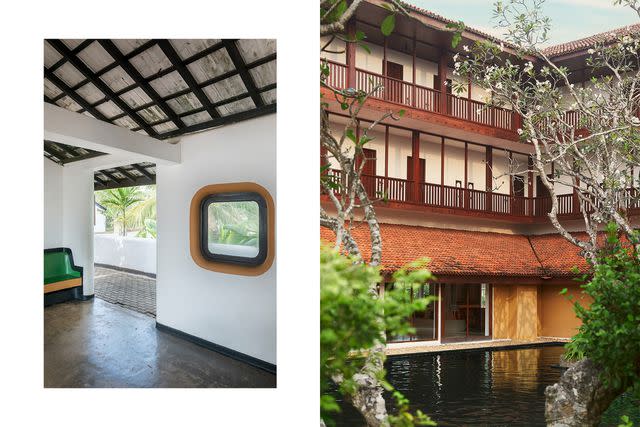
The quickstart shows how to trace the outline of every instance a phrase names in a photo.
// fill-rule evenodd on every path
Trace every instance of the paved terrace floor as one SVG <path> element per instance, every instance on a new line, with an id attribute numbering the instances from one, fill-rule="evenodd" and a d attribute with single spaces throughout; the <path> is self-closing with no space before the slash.
<path id="1" fill-rule="evenodd" d="M 95 266 L 94 287 L 95 297 L 99 298 L 110 303 L 119 305 L 123 307 L 155 318 L 156 314 L 156 283 L 155 279 L 142 275 L 128 273 L 103 267 Z"/>
<path id="2" fill-rule="evenodd" d="M 76 301 L 53 305 L 44 309 L 44 387 L 265 387 L 276 387 L 276 376 L 244 363 L 227 357 L 156 329 L 153 318 L 95 298 L 84 302 Z"/>

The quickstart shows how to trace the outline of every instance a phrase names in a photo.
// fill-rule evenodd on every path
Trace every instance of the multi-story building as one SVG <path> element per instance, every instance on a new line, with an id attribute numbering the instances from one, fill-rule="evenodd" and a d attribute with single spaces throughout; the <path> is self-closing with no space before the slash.
<path id="1" fill-rule="evenodd" d="M 416 335 L 400 339 L 440 341 L 483 338 L 529 340 L 541 337 L 571 337 L 579 325 L 570 301 L 559 291 L 568 287 L 568 294 L 583 298 L 572 270 L 574 266 L 585 272 L 588 267 L 576 248 L 556 233 L 547 216 L 551 206 L 550 194 L 535 173 L 509 174 L 515 164 L 529 171 L 533 146 L 519 140 L 520 117 L 508 108 L 486 107 L 487 92 L 470 82 L 462 94 L 452 95 L 453 56 L 467 45 L 481 39 L 497 39 L 471 28 L 465 28 L 462 41 L 455 50 L 451 44 L 452 33 L 446 25 L 454 21 L 407 4 L 410 17 L 398 16 L 394 32 L 386 38 L 378 29 L 387 12 L 378 0 L 369 0 L 360 6 L 347 30 L 365 32 L 370 53 L 352 43 L 334 41 L 323 57 L 331 68 L 327 83 L 336 88 L 354 88 L 369 91 L 377 84 L 384 86 L 369 98 L 359 114 L 360 126 L 368 126 L 386 111 L 404 109 L 406 114 L 398 121 L 385 120 L 369 134 L 376 139 L 366 144 L 363 183 L 371 195 L 385 194 L 385 201 L 375 205 L 383 236 L 383 270 L 387 276 L 405 263 L 423 257 L 431 258 L 430 268 L 438 280 L 425 286 L 417 293 L 438 295 L 440 299 L 424 312 L 413 316 Z M 597 42 L 615 38 L 611 31 L 584 39 L 547 48 L 546 52 L 555 63 L 568 67 L 575 84 L 589 85 L 592 76 L 586 65 L 587 50 Z M 580 203 L 572 188 L 556 182 L 561 222 L 571 229 L 580 230 Z M 339 105 L 326 96 L 332 129 L 341 136 L 347 120 Z M 355 238 L 366 243 L 368 234 L 365 226 L 355 230 Z M 334 161 L 329 172 L 336 180 L 345 179 Z M 616 34 L 640 31 L 640 24 L 612 31 Z M 325 194 L 320 201 L 329 212 L 333 207 Z M 505 43 L 505 54 L 516 53 Z M 333 237 L 327 229 L 321 235 L 327 239 Z M 555 172 L 550 164 L 548 174 Z"/>

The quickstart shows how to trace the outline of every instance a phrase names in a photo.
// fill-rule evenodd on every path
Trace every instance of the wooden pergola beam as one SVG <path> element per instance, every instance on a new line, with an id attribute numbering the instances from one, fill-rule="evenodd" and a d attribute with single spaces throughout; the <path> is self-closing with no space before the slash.
<path id="1" fill-rule="evenodd" d="M 180 132 L 176 130 L 161 134 L 157 138 L 162 140 L 178 136 L 184 133 L 199 131 L 213 127 L 220 126 L 269 114 L 276 113 L 276 104 L 270 104 L 260 108 L 248 110 L 243 112 L 217 118 L 212 120 L 187 127 Z"/>
<path id="2" fill-rule="evenodd" d="M 179 56 L 168 40 L 159 40 L 158 45 L 183 79 L 192 90 L 194 94 L 202 105 L 206 108 L 206 110 L 213 119 L 221 116 L 211 104 L 211 102 L 208 97 L 200 87 L 199 87 L 197 82 L 193 76 L 181 60 Z"/>
<path id="3" fill-rule="evenodd" d="M 76 92 L 71 90 L 68 85 L 59 78 L 49 70 L 45 66 L 44 71 L 45 77 L 61 90 L 64 94 L 68 96 L 96 118 L 105 121 L 109 121 L 101 112 L 92 106 L 81 96 Z M 58 105 L 53 102 L 52 103 L 54 105 Z"/>
<path id="4" fill-rule="evenodd" d="M 155 103 L 160 109 L 175 125 L 179 130 L 187 126 L 184 123 L 176 114 L 173 110 L 162 98 L 150 84 L 124 56 L 111 40 L 103 39 L 99 41 L 100 45 L 104 48 L 134 81 Z"/>
<path id="5" fill-rule="evenodd" d="M 241 94 L 233 96 L 217 102 L 210 104 L 214 107 L 218 107 L 250 97 L 249 93 L 246 92 Z M 180 118 L 206 111 L 206 107 L 200 107 L 195 109 L 191 110 L 178 114 Z M 262 88 L 258 90 L 261 93 L 277 88 L 277 84 L 273 83 Z M 163 124 L 171 120 L 168 119 L 164 119 L 153 123 L 153 125 Z M 140 129 L 137 128 L 132 130 L 136 131 Z M 117 116 L 113 118 L 114 120 Z"/>
<path id="6" fill-rule="evenodd" d="M 130 117 L 137 125 L 145 130 L 150 136 L 154 137 L 159 134 L 150 126 L 146 122 L 139 114 L 134 112 L 121 98 L 115 96 L 113 92 L 95 73 L 67 48 L 61 40 L 48 40 L 49 44 L 57 50 L 62 56 L 67 57 L 70 63 L 82 74 L 123 111 L 128 112 Z M 105 121 L 110 121 L 105 119 Z"/>
<path id="7" fill-rule="evenodd" d="M 246 67 L 245 63 L 236 45 L 234 40 L 225 39 L 223 42 L 226 49 L 231 59 L 254 103 L 257 108 L 263 107 L 264 103 L 257 90 L 257 86 L 253 78 Z"/>
<path id="8" fill-rule="evenodd" d="M 153 179 L 155 182 L 155 175 L 148 172 L 145 167 L 144 167 L 139 164 L 132 164 L 131 166 L 139 172 L 145 176 L 150 179 Z"/>

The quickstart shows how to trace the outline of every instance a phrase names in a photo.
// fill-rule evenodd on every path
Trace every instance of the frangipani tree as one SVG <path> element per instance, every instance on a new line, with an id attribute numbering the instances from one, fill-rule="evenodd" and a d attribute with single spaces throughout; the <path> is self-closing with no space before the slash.
<path id="1" fill-rule="evenodd" d="M 593 340 L 599 332 L 590 330 L 608 310 L 624 310 L 624 322 L 640 324 L 639 301 L 618 300 L 606 295 L 608 283 L 618 286 L 640 286 L 629 274 L 635 275 L 640 258 L 640 243 L 630 216 L 630 208 L 640 208 L 640 194 L 637 189 L 640 158 L 640 34 L 626 31 L 610 34 L 587 51 L 586 67 L 593 77 L 586 85 L 576 84 L 577 80 L 567 68 L 557 65 L 540 46 L 546 41 L 551 21 L 540 13 L 544 0 L 508 0 L 496 2 L 494 14 L 499 27 L 506 29 L 506 40 L 517 52 L 516 57 L 505 54 L 503 46 L 485 40 L 463 48 L 455 58 L 454 74 L 476 82 L 492 95 L 489 103 L 506 105 L 521 116 L 520 139 L 533 148 L 532 168 L 549 192 L 552 204 L 548 217 L 552 224 L 562 236 L 578 247 L 594 267 L 596 274 L 586 289 L 591 292 L 600 314 L 585 317 L 585 312 L 577 310 L 582 319 L 596 319 L 583 326 L 571 348 L 600 348 Z M 568 370 L 557 384 L 547 389 L 546 417 L 548 425 L 559 426 L 597 425 L 602 414 L 617 395 L 629 389 L 629 383 L 607 381 L 615 367 L 604 351 L 590 353 Z M 578 199 L 585 237 L 559 220 L 559 189 L 562 185 L 571 188 Z M 602 232 L 606 228 L 617 230 L 633 248 L 623 254 L 631 259 L 630 263 L 617 263 L 615 267 L 629 270 L 604 269 L 601 265 L 611 266 L 610 257 L 623 256 L 617 253 L 607 257 Z M 640 378 L 640 343 L 632 342 L 609 350 L 622 352 L 638 372 L 627 373 L 623 378 Z M 640 0 L 615 0 L 616 4 L 625 6 L 640 17 Z M 622 332 L 628 325 L 621 323 L 608 326 L 611 333 Z M 522 165 L 512 164 L 511 174 L 522 174 Z M 638 295 L 632 292 L 620 292 L 615 295 Z M 586 339 L 593 345 L 582 345 Z"/>
<path id="2" fill-rule="evenodd" d="M 323 61 L 320 70 L 320 85 L 329 94 L 328 98 L 321 99 L 320 118 L 320 143 L 322 148 L 321 189 L 331 202 L 331 210 L 320 209 L 320 225 L 335 232 L 334 251 L 341 250 L 350 256 L 348 263 L 368 264 L 359 266 L 358 271 L 364 272 L 369 268 L 378 269 L 382 260 L 382 239 L 374 205 L 380 195 L 368 194 L 361 178 L 366 160 L 363 147 L 374 138 L 369 136 L 372 129 L 385 119 L 398 120 L 403 111 L 387 111 L 367 127 L 358 127 L 358 117 L 369 96 L 382 89 L 383 85 L 374 85 L 368 92 L 352 88 L 344 89 L 330 86 L 330 67 Z M 411 414 L 408 410 L 408 402 L 397 392 L 393 393 L 398 414 L 388 414 L 383 393 L 385 387 L 389 392 L 394 389 L 384 380 L 385 330 L 393 316 L 392 312 L 387 319 L 384 309 L 395 301 L 391 294 L 387 302 L 377 301 L 377 287 L 380 280 L 370 280 L 364 295 L 353 279 L 356 275 L 350 274 L 353 286 L 351 295 L 342 295 L 350 304 L 342 304 L 355 310 L 363 305 L 351 302 L 371 300 L 367 305 L 374 312 L 344 313 L 334 319 L 334 323 L 346 322 L 361 313 L 374 325 L 360 344 L 366 343 L 367 349 L 353 348 L 354 351 L 366 350 L 366 356 L 357 363 L 347 364 L 324 361 L 321 371 L 329 373 L 339 389 L 362 415 L 368 426 L 373 427 L 432 425 L 432 421 L 423 413 Z M 348 22 L 354 15 L 362 0 L 322 0 L 320 4 L 321 22 L 320 35 L 329 39 L 321 48 L 321 54 L 330 51 L 331 41 L 338 39 L 368 51 L 368 47 L 364 44 L 365 34 L 360 31 L 349 33 L 346 28 Z M 328 109 L 329 102 L 337 102 L 348 116 L 347 122 L 342 132 L 332 132 L 329 120 Z M 327 277 L 321 279 L 323 301 L 322 312 L 331 312 L 338 303 L 334 282 Z M 399 1 L 391 0 L 384 6 L 390 11 L 381 24 L 380 30 L 386 37 L 394 30 L 396 14 L 406 12 Z M 363 257 L 363 252 L 351 233 L 354 226 L 363 223 L 368 227 L 370 243 L 368 260 Z M 329 331 L 334 335 L 345 328 L 338 325 L 328 329 L 323 322 L 322 354 L 326 354 L 328 348 L 336 351 L 332 358 L 345 353 L 339 351 L 347 342 L 340 346 L 332 347 L 341 341 L 325 339 Z M 338 182 L 328 174 L 331 162 L 337 164 L 345 178 Z M 431 299 L 422 299 L 413 306 L 407 305 L 403 311 L 405 319 L 412 312 L 426 305 Z M 324 394 L 321 403 L 323 410 L 330 407 Z M 323 265 L 322 275 L 327 275 L 332 271 Z M 346 366 L 357 366 L 356 370 L 342 370 Z M 367 323 L 359 322 L 357 328 L 367 327 Z M 342 286 L 340 290 L 348 292 L 349 286 Z"/>
<path id="3" fill-rule="evenodd" d="M 506 105 L 522 117 L 522 125 L 518 132 L 522 141 L 531 144 L 534 150 L 533 167 L 551 196 L 552 206 L 548 217 L 561 235 L 582 249 L 588 258 L 595 263 L 598 247 L 598 233 L 606 223 L 613 221 L 629 236 L 634 232 L 626 212 L 637 205 L 638 193 L 629 189 L 635 184 L 634 177 L 640 166 L 640 34 L 612 34 L 609 42 L 596 44 L 588 53 L 587 66 L 595 77 L 585 86 L 574 84 L 575 79 L 568 69 L 557 65 L 544 53 L 541 44 L 547 41 L 550 20 L 540 14 L 543 0 L 510 0 L 496 2 L 494 12 L 499 26 L 507 29 L 506 38 L 518 52 L 517 58 L 504 54 L 504 46 L 487 41 L 478 42 L 472 46 L 463 46 L 463 53 L 455 56 L 455 74 L 471 79 L 490 93 L 492 104 Z M 567 229 L 558 219 L 559 210 L 557 189 L 562 186 L 574 189 L 579 201 L 587 239 L 582 239 Z M 636 0 L 625 0 L 626 4 L 640 15 L 640 3 Z M 457 84 L 453 91 L 462 91 L 462 84 Z M 553 163 L 554 175 L 548 174 Z M 511 165 L 515 170 L 523 165 Z"/>

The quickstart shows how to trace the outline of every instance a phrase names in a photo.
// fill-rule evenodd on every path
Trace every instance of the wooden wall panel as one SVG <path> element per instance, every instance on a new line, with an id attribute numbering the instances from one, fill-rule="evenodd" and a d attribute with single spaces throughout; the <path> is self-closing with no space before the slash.
<path id="1" fill-rule="evenodd" d="M 514 338 L 518 340 L 530 340 L 538 338 L 538 294 L 536 285 L 518 285 L 516 290 L 517 294 L 517 311 L 516 332 Z"/>

